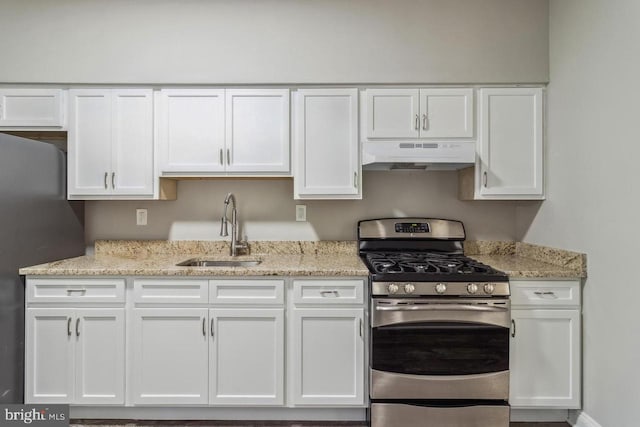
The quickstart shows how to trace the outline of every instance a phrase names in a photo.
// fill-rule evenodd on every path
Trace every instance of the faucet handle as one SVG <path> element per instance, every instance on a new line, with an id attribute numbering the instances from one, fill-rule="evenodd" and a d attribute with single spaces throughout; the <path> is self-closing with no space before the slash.
<path id="1" fill-rule="evenodd" d="M 220 236 L 225 237 L 229 236 L 228 231 L 228 221 L 225 215 L 221 220 L 221 227 Z"/>

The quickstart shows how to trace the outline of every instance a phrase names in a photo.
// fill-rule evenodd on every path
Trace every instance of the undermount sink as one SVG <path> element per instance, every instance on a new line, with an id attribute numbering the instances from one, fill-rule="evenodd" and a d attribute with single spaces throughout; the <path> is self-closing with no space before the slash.
<path id="1" fill-rule="evenodd" d="M 190 259 L 177 264 L 177 266 L 198 267 L 251 267 L 259 265 L 263 261 L 259 260 L 210 260 Z"/>

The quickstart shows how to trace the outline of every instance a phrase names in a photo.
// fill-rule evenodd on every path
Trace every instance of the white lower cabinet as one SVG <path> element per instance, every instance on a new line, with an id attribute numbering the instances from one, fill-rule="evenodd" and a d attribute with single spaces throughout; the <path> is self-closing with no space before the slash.
<path id="1" fill-rule="evenodd" d="M 209 360 L 210 368 L 210 403 L 214 405 L 284 405 L 284 309 L 262 309 L 248 308 L 242 309 L 226 308 L 210 310 L 210 326 L 211 332 Z"/>
<path id="2" fill-rule="evenodd" d="M 293 362 L 294 366 L 293 375 L 295 383 L 294 390 L 294 404 L 302 406 L 309 405 L 346 405 L 355 406 L 364 404 L 364 309 L 360 308 L 295 308 L 293 314 L 294 335 L 293 340 L 295 354 Z"/>
<path id="3" fill-rule="evenodd" d="M 551 408 L 574 409 L 580 408 L 581 342 L 580 284 L 576 281 L 512 281 L 512 325 L 510 351 L 510 405 L 515 408 Z"/>
<path id="4" fill-rule="evenodd" d="M 284 406 L 284 311 L 283 304 L 284 280 L 210 280 L 142 279 L 134 281 L 135 301 L 142 303 L 180 305 L 180 307 L 134 308 L 133 343 L 133 403 L 137 405 L 202 405 L 231 406 L 239 405 Z M 219 306 L 215 308 L 189 306 L 179 294 L 180 285 L 188 295 L 209 295 L 209 303 Z M 173 301 L 158 298 L 158 288 L 171 291 Z M 208 292 L 194 291 L 208 284 Z M 208 303 L 200 297 L 195 303 Z"/>
<path id="5" fill-rule="evenodd" d="M 124 308 L 27 308 L 26 317 L 26 352 L 25 403 L 120 404 L 124 404 L 125 356 L 125 317 Z"/>
<path id="6" fill-rule="evenodd" d="M 208 312 L 206 308 L 141 308 L 134 311 L 133 346 L 133 366 L 132 375 L 134 404 L 208 404 Z"/>

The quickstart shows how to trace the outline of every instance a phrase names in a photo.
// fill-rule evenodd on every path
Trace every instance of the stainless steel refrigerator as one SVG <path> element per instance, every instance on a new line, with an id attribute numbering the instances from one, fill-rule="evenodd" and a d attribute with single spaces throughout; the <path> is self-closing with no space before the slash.
<path id="1" fill-rule="evenodd" d="M 24 396 L 24 282 L 18 273 L 18 268 L 81 255 L 85 252 L 83 222 L 81 216 L 74 210 L 66 199 L 66 163 L 65 154 L 53 145 L 0 133 L 0 403 L 23 403 Z"/>

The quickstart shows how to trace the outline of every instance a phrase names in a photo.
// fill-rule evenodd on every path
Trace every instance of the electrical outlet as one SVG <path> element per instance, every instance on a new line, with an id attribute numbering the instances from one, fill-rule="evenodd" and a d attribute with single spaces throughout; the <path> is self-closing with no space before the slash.
<path id="1" fill-rule="evenodd" d="M 136 224 L 139 226 L 146 226 L 147 224 L 147 209 L 136 209 Z"/>
<path id="2" fill-rule="evenodd" d="M 306 205 L 296 205 L 296 221 L 305 222 L 306 220 Z"/>

